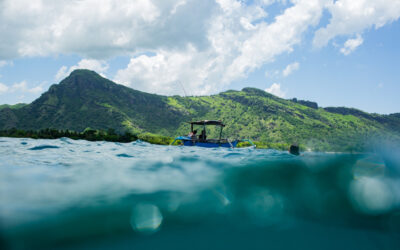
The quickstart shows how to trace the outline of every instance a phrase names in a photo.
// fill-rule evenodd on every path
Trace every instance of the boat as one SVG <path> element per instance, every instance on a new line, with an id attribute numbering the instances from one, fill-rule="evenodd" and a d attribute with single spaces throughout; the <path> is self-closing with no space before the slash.
<path id="1" fill-rule="evenodd" d="M 195 146 L 211 148 L 220 147 L 235 148 L 240 140 L 236 140 L 224 139 L 222 137 L 222 132 L 225 125 L 222 121 L 218 120 L 203 120 L 199 121 L 188 122 L 191 124 L 191 136 L 182 136 L 176 137 L 174 141 L 170 144 L 172 145 L 178 140 L 182 141 L 184 146 Z M 215 126 L 219 126 L 220 128 L 219 139 L 207 139 L 206 130 L 206 126 L 210 126 L 208 125 Z M 203 127 L 202 133 L 198 136 L 195 134 L 194 125 L 201 126 Z"/>

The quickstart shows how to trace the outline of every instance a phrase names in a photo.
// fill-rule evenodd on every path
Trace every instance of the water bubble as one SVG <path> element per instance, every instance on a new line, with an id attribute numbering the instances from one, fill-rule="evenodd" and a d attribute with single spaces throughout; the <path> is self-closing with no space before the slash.
<path id="1" fill-rule="evenodd" d="M 355 180 L 351 183 L 350 190 L 351 200 L 354 206 L 362 212 L 369 214 L 381 214 L 391 209 L 393 205 L 394 200 L 393 194 L 390 188 L 386 185 L 384 181 L 380 179 L 367 177 L 363 177 Z"/>
<path id="2" fill-rule="evenodd" d="M 134 230 L 138 232 L 145 233 L 153 233 L 157 231 L 158 231 L 163 219 L 162 215 L 158 207 L 154 205 L 150 204 L 138 204 L 133 208 L 131 216 L 130 223 L 133 229 Z"/>
<path id="3" fill-rule="evenodd" d="M 265 225 L 273 225 L 281 223 L 282 218 L 284 215 L 284 203 L 282 198 L 279 194 L 273 193 L 266 189 L 264 190 L 259 190 L 255 191 L 250 195 L 246 201 L 245 206 L 248 214 L 253 220 L 256 224 Z"/>

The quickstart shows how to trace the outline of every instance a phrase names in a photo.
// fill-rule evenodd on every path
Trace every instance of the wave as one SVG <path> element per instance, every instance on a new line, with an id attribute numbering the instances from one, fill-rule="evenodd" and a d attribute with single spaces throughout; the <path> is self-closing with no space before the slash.
<path id="1" fill-rule="evenodd" d="M 400 219 L 399 211 L 400 197 L 399 178 L 395 171 L 400 165 L 397 156 L 390 156 L 395 152 L 384 154 L 348 154 L 304 153 L 300 156 L 294 156 L 282 151 L 245 149 L 209 149 L 150 145 L 144 142 L 126 143 L 99 143 L 80 140 L 69 143 L 64 140 L 25 140 L 30 148 L 20 144 L 21 139 L 8 139 L 0 148 L 0 182 L 3 186 L 0 197 L 0 236 L 10 249 L 31 248 L 53 248 L 61 246 L 67 248 L 125 248 L 146 249 L 150 248 L 197 249 L 245 248 L 252 249 L 277 248 L 282 249 L 305 248 L 310 249 L 333 248 L 392 249 L 399 245 Z M 52 151 L 30 149 L 44 146 L 57 149 L 57 155 Z"/>

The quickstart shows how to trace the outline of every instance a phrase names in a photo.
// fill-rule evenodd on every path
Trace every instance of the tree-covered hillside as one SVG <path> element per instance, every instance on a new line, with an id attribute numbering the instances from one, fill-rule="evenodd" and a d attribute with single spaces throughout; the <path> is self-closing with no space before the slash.
<path id="1" fill-rule="evenodd" d="M 241 91 L 227 91 L 216 95 L 195 97 L 163 96 L 141 92 L 112 82 L 89 70 L 75 70 L 71 75 L 58 84 L 52 85 L 49 90 L 36 100 L 30 104 L 17 109 L 6 108 L 0 109 L 0 129 L 16 128 L 21 129 L 37 129 L 51 128 L 78 131 L 83 131 L 86 127 L 105 130 L 112 128 L 121 133 L 127 131 L 137 134 L 148 133 L 170 136 L 187 134 L 189 129 L 188 121 L 206 119 L 223 120 L 226 125 L 224 131 L 225 137 L 236 138 L 248 138 L 266 143 L 290 143 L 297 142 L 308 148 L 316 150 L 362 150 L 366 148 L 369 141 L 376 138 L 400 141 L 400 114 L 387 115 L 369 114 L 358 110 L 346 108 L 319 108 L 316 104 L 309 102 L 282 99 L 258 89 L 246 88 Z M 217 133 L 211 129 L 210 135 Z"/>
<path id="2" fill-rule="evenodd" d="M 13 105 L 4 104 L 0 105 L 0 109 L 7 108 L 14 109 L 18 109 L 27 105 L 28 104 L 22 103 L 18 103 Z"/>

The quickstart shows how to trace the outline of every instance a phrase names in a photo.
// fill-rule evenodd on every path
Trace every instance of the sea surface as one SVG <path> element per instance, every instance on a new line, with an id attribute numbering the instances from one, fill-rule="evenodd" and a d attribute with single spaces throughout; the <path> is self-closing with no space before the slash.
<path id="1" fill-rule="evenodd" d="M 351 249 L 400 249 L 400 167 L 399 152 L 388 149 L 374 154 L 313 153 L 308 151 L 297 156 L 282 151 L 247 148 L 239 149 L 212 149 L 176 146 L 160 146 L 138 141 L 131 143 L 95 142 L 67 139 L 47 140 L 0 138 L 0 249 L 7 249 Z"/>

